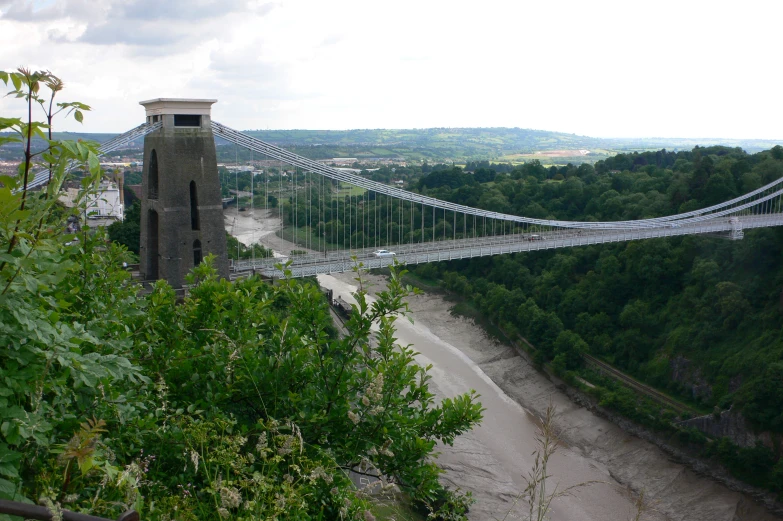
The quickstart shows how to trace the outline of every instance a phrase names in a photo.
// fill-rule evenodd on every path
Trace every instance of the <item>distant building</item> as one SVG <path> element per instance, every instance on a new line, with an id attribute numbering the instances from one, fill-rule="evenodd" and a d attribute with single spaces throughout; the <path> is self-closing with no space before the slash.
<path id="1" fill-rule="evenodd" d="M 85 213 L 88 219 L 124 220 L 124 207 L 119 189 L 116 184 L 112 182 L 104 181 L 100 185 L 97 191 L 87 196 Z M 75 207 L 75 202 L 80 192 L 80 188 L 70 187 L 64 190 L 60 195 L 59 199 L 66 207 L 71 208 Z"/>
<path id="2" fill-rule="evenodd" d="M 112 168 L 127 167 L 131 167 L 133 163 L 127 162 L 101 162 L 100 165 L 104 168 Z"/>
<path id="3" fill-rule="evenodd" d="M 358 162 L 358 158 L 332 158 L 330 159 L 321 159 L 317 161 L 319 162 L 336 166 L 350 166 L 357 162 Z"/>
<path id="4" fill-rule="evenodd" d="M 255 172 L 256 167 L 252 165 L 233 165 L 219 164 L 216 166 L 225 168 L 227 171 L 238 172 Z"/>
<path id="5" fill-rule="evenodd" d="M 88 195 L 87 200 L 86 214 L 88 218 L 111 218 L 119 220 L 123 220 L 124 216 L 124 210 L 120 191 L 116 184 L 111 182 L 103 182 L 96 193 Z"/>
<path id="6" fill-rule="evenodd" d="M 336 170 L 338 170 L 343 172 L 347 172 L 355 174 L 360 174 L 362 171 L 371 172 L 375 171 L 380 170 L 379 168 L 361 169 L 342 167 L 332 167 Z"/>
<path id="7" fill-rule="evenodd" d="M 13 176 L 17 174 L 18 170 L 19 162 L 15 161 L 0 161 L 0 175 L 9 175 Z"/>

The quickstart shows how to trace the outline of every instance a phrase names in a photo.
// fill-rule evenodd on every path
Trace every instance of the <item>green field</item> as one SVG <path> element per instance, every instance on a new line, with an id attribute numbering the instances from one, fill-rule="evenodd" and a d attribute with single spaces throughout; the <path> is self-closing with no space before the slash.
<path id="1" fill-rule="evenodd" d="M 366 191 L 366 189 L 359 187 L 346 183 L 340 182 L 339 195 L 345 197 L 349 196 L 352 197 L 358 197 L 364 195 Z"/>

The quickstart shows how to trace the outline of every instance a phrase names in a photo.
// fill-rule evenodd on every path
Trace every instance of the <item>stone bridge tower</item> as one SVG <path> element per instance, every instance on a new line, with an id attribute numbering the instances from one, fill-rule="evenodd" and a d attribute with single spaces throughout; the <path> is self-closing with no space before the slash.
<path id="1" fill-rule="evenodd" d="M 162 127 L 145 137 L 143 166 L 140 260 L 140 271 L 146 280 L 165 279 L 175 288 L 181 287 L 187 273 L 209 253 L 217 255 L 216 268 L 221 276 L 228 278 L 228 261 L 220 185 L 217 168 L 215 143 L 211 127 L 211 105 L 218 100 L 161 98 L 139 102 L 145 107 L 147 123 L 162 122 Z"/>

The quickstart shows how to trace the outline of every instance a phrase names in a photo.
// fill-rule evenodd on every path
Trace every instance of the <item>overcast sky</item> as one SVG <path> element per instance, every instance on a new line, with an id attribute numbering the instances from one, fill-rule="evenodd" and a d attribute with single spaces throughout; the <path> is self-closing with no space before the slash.
<path id="1" fill-rule="evenodd" d="M 92 132 L 123 132 L 142 122 L 145 113 L 137 101 L 161 97 L 218 98 L 212 118 L 238 129 L 331 129 L 461 127 L 517 127 L 559 131 L 599 137 L 670 137 L 783 138 L 783 46 L 780 25 L 783 15 L 781 0 L 708 1 L 500 0 L 141 0 L 0 0 L 0 71 L 23 65 L 51 70 L 67 83 L 63 99 L 82 101 L 94 107 L 81 129 Z M 0 117 L 19 113 L 19 101 L 0 99 Z M 78 123 L 60 124 L 62 130 L 77 130 Z"/>

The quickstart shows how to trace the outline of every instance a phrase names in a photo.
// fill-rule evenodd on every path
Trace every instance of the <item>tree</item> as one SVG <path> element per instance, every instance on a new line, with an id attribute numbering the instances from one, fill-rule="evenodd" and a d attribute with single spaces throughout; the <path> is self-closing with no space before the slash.
<path id="1" fill-rule="evenodd" d="M 420 504 L 462 520 L 471 498 L 447 490 L 437 481 L 440 470 L 431 460 L 437 443 L 449 443 L 481 420 L 482 409 L 473 392 L 436 403 L 429 389 L 427 369 L 416 365 L 412 348 L 395 343 L 394 322 L 403 313 L 406 290 L 394 269 L 389 286 L 371 305 L 362 290 L 346 336 L 337 336 L 323 294 L 313 284 L 287 280 L 272 286 L 255 277 L 233 283 L 218 278 L 210 256 L 189 275 L 190 295 L 180 299 L 165 281 L 158 281 L 145 296 L 120 264 L 129 258 L 124 246 L 107 242 L 102 229 L 81 231 L 78 244 L 64 232 L 55 196 L 65 176 L 67 163 L 74 159 L 91 175 L 84 180 L 85 191 L 94 188 L 101 173 L 93 144 L 49 141 L 43 153 L 28 153 L 17 177 L 3 177 L 0 197 L 0 499 L 45 501 L 57 518 L 62 507 L 115 519 L 126 508 L 136 508 L 145 519 L 369 519 L 371 504 L 346 476 L 347 470 L 382 476 L 381 486 L 393 480 Z M 0 73 L 30 106 L 38 101 L 47 73 Z M 43 124 L 0 118 L 0 127 L 17 133 L 3 142 L 28 143 L 32 135 L 42 135 Z M 42 165 L 53 165 L 51 183 L 42 193 L 26 189 L 38 156 Z"/>
<path id="2" fill-rule="evenodd" d="M 496 171 L 487 167 L 482 167 L 476 169 L 473 173 L 474 179 L 479 183 L 483 183 L 490 182 L 494 180 L 496 175 Z"/>
<path id="3" fill-rule="evenodd" d="M 577 334 L 569 330 L 560 332 L 554 344 L 554 351 L 556 355 L 555 359 L 562 357 L 564 368 L 570 370 L 576 369 L 582 365 L 583 361 L 582 355 L 589 352 L 589 347 L 585 341 Z"/>
<path id="4" fill-rule="evenodd" d="M 107 229 L 109 237 L 112 241 L 116 242 L 125 246 L 128 250 L 137 255 L 139 254 L 140 242 L 140 227 L 141 205 L 140 200 L 136 199 L 125 213 L 123 221 L 117 221 L 111 224 Z"/>
<path id="5" fill-rule="evenodd" d="M 246 437 L 253 438 L 295 435 L 291 448 L 322 467 L 336 483 L 341 469 L 380 474 L 397 483 L 416 499 L 432 506 L 444 491 L 437 481 L 439 469 L 429 460 L 437 442 L 451 444 L 455 437 L 481 420 L 481 407 L 469 393 L 437 404 L 428 388 L 427 369 L 416 365 L 412 349 L 395 344 L 393 322 L 405 309 L 402 300 L 407 292 L 394 270 L 386 290 L 370 305 L 362 289 L 355 295 L 359 303 L 346 325 L 351 334 L 341 338 L 333 334 L 327 305 L 316 286 L 288 280 L 270 287 L 256 278 L 234 283 L 218 279 L 208 260 L 193 271 L 191 293 L 179 306 L 161 283 L 150 300 L 160 303 L 141 317 L 137 327 L 147 333 L 147 347 L 153 354 L 145 363 L 146 372 L 164 375 L 170 407 L 193 407 L 203 410 L 204 421 L 222 423 L 237 417 Z M 204 488 L 217 487 L 213 469 L 204 474 L 189 469 L 186 479 Z M 266 467 L 252 464 L 251 469 L 243 468 L 224 472 L 224 478 L 239 482 Z M 237 490 L 244 500 L 254 500 L 250 484 Z M 276 480 L 294 464 L 286 454 Z M 316 504 L 298 515 L 315 515 Z M 317 482 L 325 495 L 333 485 Z M 347 494 L 349 483 L 341 483 L 341 493 Z M 285 423 L 296 425 L 280 432 Z M 378 333 L 372 333 L 373 324 L 378 324 Z M 188 442 L 197 448 L 197 437 Z M 259 503 L 257 516 L 265 512 Z M 159 322 L 159 315 L 171 318 Z M 181 435 L 191 437 L 187 429 Z"/>
<path id="6" fill-rule="evenodd" d="M 0 144 L 21 143 L 26 151 L 16 177 L 3 177 L 0 200 L 0 363 L 2 378 L 0 413 L 0 499 L 51 498 L 51 490 L 35 494 L 26 480 L 44 470 L 46 460 L 58 444 L 64 445 L 63 461 L 78 460 L 79 472 L 70 466 L 58 470 L 67 488 L 72 479 L 89 472 L 98 465 L 108 473 L 114 468 L 102 458 L 100 448 L 94 445 L 101 423 L 86 424 L 69 447 L 67 439 L 101 396 L 112 400 L 119 382 L 141 378 L 138 371 L 124 355 L 123 338 L 114 316 L 100 316 L 99 308 L 109 309 L 130 296 L 121 282 L 128 275 L 110 268 L 122 254 L 111 247 L 98 258 L 92 256 L 98 244 L 104 247 L 101 237 L 82 233 L 79 246 L 70 244 L 72 237 L 62 232 L 64 219 L 56 197 L 72 161 L 86 173 L 76 205 L 84 209 L 88 192 L 94 190 L 101 173 L 94 143 L 50 140 L 43 131 L 51 129 L 52 99 L 62 84 L 51 72 L 22 69 L 10 73 L 0 71 L 0 80 L 14 89 L 10 92 L 25 102 L 27 119 L 0 117 L 0 130 L 12 133 L 0 138 Z M 28 187 L 37 169 L 49 168 L 49 183 L 43 191 L 33 192 Z M 80 122 L 86 105 L 73 103 L 56 104 Z M 34 105 L 48 105 L 48 124 L 31 119 Z M 42 139 L 45 147 L 37 153 L 32 150 L 32 138 Z M 43 96 L 47 86 L 52 97 L 47 101 Z"/>
<path id="7" fill-rule="evenodd" d="M 730 282 L 719 282 L 715 288 L 715 313 L 723 322 L 723 327 L 730 330 L 736 328 L 743 320 L 750 307 L 749 303 L 742 294 L 741 288 L 737 284 Z"/>

